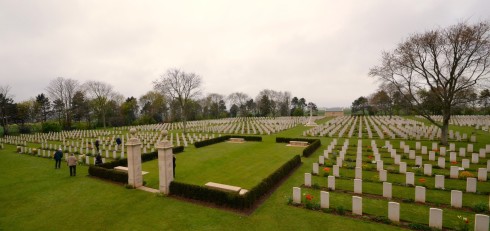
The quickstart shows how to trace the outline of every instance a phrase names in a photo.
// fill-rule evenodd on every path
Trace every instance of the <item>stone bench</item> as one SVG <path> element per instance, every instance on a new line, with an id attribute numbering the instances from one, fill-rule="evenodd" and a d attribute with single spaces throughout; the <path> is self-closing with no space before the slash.
<path id="1" fill-rule="evenodd" d="M 229 142 L 234 143 L 243 143 L 245 142 L 244 138 L 229 138 Z"/>
<path id="2" fill-rule="evenodd" d="M 128 167 L 122 166 L 118 166 L 113 168 L 117 171 L 128 172 Z M 142 171 L 142 175 L 145 175 L 149 173 L 150 172 Z"/>
<path id="3" fill-rule="evenodd" d="M 301 147 L 305 147 L 309 145 L 309 143 L 305 141 L 290 141 L 288 146 L 294 146 Z"/>
<path id="4" fill-rule="evenodd" d="M 213 182 L 209 182 L 205 184 L 206 187 L 223 191 L 228 192 L 238 193 L 239 195 L 243 195 L 247 193 L 249 191 L 245 189 L 243 189 L 240 187 L 228 185 Z"/>

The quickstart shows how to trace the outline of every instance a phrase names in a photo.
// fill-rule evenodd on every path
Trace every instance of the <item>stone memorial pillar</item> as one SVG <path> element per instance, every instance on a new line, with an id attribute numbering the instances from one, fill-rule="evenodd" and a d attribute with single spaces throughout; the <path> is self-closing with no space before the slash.
<path id="1" fill-rule="evenodd" d="M 141 165 L 141 142 L 136 136 L 136 129 L 132 128 L 130 131 L 131 137 L 126 144 L 128 151 L 128 184 L 136 188 L 143 186 L 143 181 Z"/>
<path id="2" fill-rule="evenodd" d="M 169 194 L 169 189 L 170 183 L 174 180 L 173 157 L 173 153 L 172 146 L 171 142 L 167 140 L 168 131 L 164 130 L 160 134 L 165 138 L 159 142 L 155 145 L 158 151 L 158 155 L 159 177 L 159 191 L 164 194 Z"/>

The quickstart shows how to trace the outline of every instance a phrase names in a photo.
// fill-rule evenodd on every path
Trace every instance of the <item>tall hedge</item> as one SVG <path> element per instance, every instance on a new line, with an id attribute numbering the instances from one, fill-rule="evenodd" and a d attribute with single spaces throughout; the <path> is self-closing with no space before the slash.
<path id="1" fill-rule="evenodd" d="M 277 137 L 276 137 L 276 143 L 288 143 L 291 141 L 304 141 L 309 143 L 309 144 L 303 151 L 302 156 L 307 157 L 308 157 L 316 151 L 321 145 L 321 141 L 318 139 L 298 138 Z"/>
<path id="2" fill-rule="evenodd" d="M 211 145 L 218 143 L 223 142 L 231 138 L 242 138 L 246 141 L 255 141 L 260 142 L 262 141 L 262 137 L 260 136 L 249 136 L 231 135 L 227 135 L 219 137 L 218 137 L 206 140 L 195 142 L 194 145 L 197 148 L 199 148 Z"/>
<path id="3" fill-rule="evenodd" d="M 225 192 L 219 190 L 196 185 L 173 181 L 170 185 L 170 194 L 179 196 L 191 199 L 213 203 L 217 205 L 238 209 L 246 209 L 251 207 L 263 196 L 269 192 L 285 177 L 301 164 L 301 159 L 299 155 L 297 155 L 284 164 L 270 175 L 262 180 L 259 184 L 254 187 L 247 193 L 241 196 L 235 193 Z"/>

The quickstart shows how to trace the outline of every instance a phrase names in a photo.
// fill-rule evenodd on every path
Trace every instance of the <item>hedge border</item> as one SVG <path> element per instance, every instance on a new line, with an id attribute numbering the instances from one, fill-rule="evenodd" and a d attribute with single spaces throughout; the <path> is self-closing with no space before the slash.
<path id="1" fill-rule="evenodd" d="M 244 210 L 253 207 L 258 200 L 269 192 L 283 179 L 301 164 L 301 159 L 299 155 L 297 155 L 285 163 L 271 174 L 265 178 L 257 185 L 244 195 L 240 195 L 235 193 L 225 192 L 219 190 L 196 185 L 173 181 L 170 185 L 170 194 L 173 195 L 205 202 L 209 202 L 221 206 L 229 207 L 235 209 Z"/>
<path id="2" fill-rule="evenodd" d="M 308 157 L 312 155 L 321 145 L 321 143 L 320 139 L 316 139 L 300 138 L 292 138 L 280 137 L 276 137 L 276 143 L 288 143 L 291 141 L 304 141 L 309 143 L 309 144 L 303 151 L 302 156 L 304 157 Z"/>
<path id="3" fill-rule="evenodd" d="M 197 148 L 199 148 L 211 145 L 218 143 L 223 142 L 229 139 L 230 138 L 242 138 L 246 141 L 253 141 L 260 142 L 262 141 L 262 137 L 260 136 L 250 136 L 230 135 L 226 135 L 224 136 L 218 137 L 206 140 L 195 142 L 194 145 Z"/>

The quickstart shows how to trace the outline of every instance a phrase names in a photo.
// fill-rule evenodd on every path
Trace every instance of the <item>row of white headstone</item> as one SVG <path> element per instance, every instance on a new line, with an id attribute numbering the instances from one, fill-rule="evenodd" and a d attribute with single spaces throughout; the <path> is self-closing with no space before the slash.
<path id="1" fill-rule="evenodd" d="M 429 226 L 438 229 L 443 229 L 443 210 L 436 208 L 430 208 L 429 213 Z M 488 231 L 489 227 L 490 217 L 484 214 L 475 214 L 475 218 L 474 231 Z M 396 202 L 388 202 L 388 219 L 394 222 L 400 222 L 400 204 Z M 352 213 L 356 215 L 363 215 L 362 197 L 358 196 L 352 196 Z M 330 208 L 330 199 L 329 192 L 321 191 L 320 194 L 320 206 L 323 210 L 323 208 Z M 301 188 L 297 187 L 293 187 L 293 204 L 301 204 Z"/>

